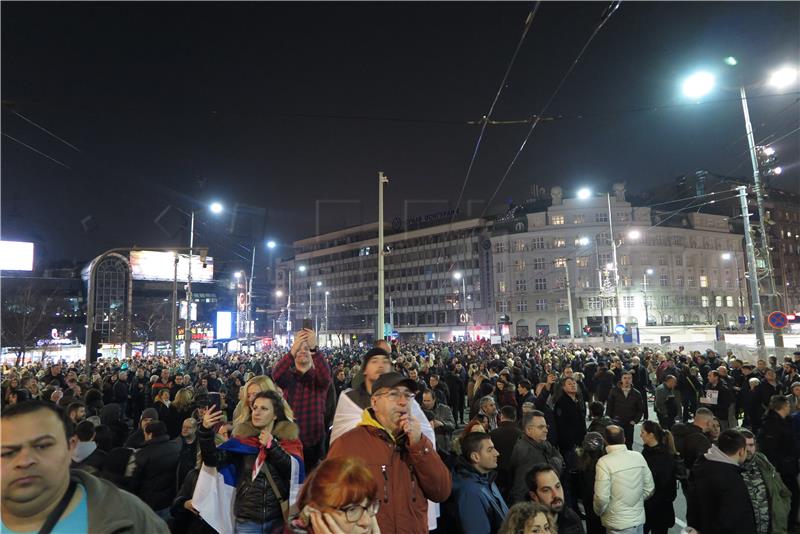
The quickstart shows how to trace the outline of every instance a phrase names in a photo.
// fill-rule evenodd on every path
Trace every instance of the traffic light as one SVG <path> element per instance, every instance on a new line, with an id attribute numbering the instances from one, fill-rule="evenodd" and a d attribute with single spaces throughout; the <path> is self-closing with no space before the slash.
<path id="1" fill-rule="evenodd" d="M 782 173 L 782 169 L 778 164 L 778 159 L 776 155 L 776 151 L 771 147 L 767 146 L 756 146 L 756 154 L 760 172 L 766 177 L 773 176 L 777 176 Z"/>

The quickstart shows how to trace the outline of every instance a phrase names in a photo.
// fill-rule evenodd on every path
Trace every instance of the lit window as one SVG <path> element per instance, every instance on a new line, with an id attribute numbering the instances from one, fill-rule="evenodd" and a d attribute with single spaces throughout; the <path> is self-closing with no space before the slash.
<path id="1" fill-rule="evenodd" d="M 583 214 L 579 214 L 575 216 L 573 220 L 574 224 L 583 224 L 585 221 L 585 217 Z"/>
<path id="2" fill-rule="evenodd" d="M 515 240 L 513 244 L 513 250 L 516 252 L 521 252 L 525 251 L 525 242 L 522 240 Z"/>
<path id="3" fill-rule="evenodd" d="M 566 242 L 565 239 L 561 238 L 557 238 L 555 239 L 554 240 L 554 246 L 557 248 L 562 248 L 566 246 Z"/>
<path id="4" fill-rule="evenodd" d="M 723 299 L 722 296 L 718 295 L 716 296 L 715 297 L 715 307 L 722 307 L 723 303 Z"/>
<path id="5" fill-rule="evenodd" d="M 584 256 L 585 257 L 578 257 L 576 261 L 578 267 L 582 268 L 586 268 L 588 265 L 588 257 Z"/>
<path id="6" fill-rule="evenodd" d="M 726 296 L 726 306 L 730 308 L 734 307 L 734 297 L 732 296 Z"/>
<path id="7" fill-rule="evenodd" d="M 554 262 L 554 266 L 558 268 L 562 268 L 566 266 L 567 260 L 566 258 L 556 258 Z"/>
<path id="8" fill-rule="evenodd" d="M 552 225 L 563 225 L 565 221 L 565 220 L 563 215 L 553 215 L 555 216 L 551 216 L 550 220 Z"/>
<path id="9" fill-rule="evenodd" d="M 520 259 L 514 261 L 514 265 L 515 271 L 516 271 L 520 272 L 525 270 L 526 265 L 525 260 Z"/>
<path id="10" fill-rule="evenodd" d="M 708 279 L 707 275 L 701 275 L 700 278 L 700 287 L 703 288 L 707 288 L 708 286 Z"/>
<path id="11" fill-rule="evenodd" d="M 701 307 L 706 308 L 710 307 L 709 306 L 709 297 L 707 296 L 701 296 Z"/>

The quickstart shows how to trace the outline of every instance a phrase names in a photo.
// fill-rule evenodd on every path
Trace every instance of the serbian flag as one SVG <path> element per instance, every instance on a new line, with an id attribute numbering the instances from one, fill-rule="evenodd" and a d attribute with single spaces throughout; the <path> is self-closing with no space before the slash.
<path id="1" fill-rule="evenodd" d="M 202 465 L 192 499 L 192 505 L 199 511 L 201 518 L 220 534 L 234 534 L 235 520 L 233 509 L 236 483 L 239 475 L 235 464 L 229 463 L 216 467 Z M 295 504 L 305 475 L 301 441 L 295 440 L 280 440 L 280 445 L 291 457 L 291 470 L 289 504 Z M 257 456 L 256 464 L 258 468 L 265 461 L 268 451 L 261 447 L 257 437 L 243 438 L 234 437 L 219 446 L 218 450 L 236 454 Z"/>

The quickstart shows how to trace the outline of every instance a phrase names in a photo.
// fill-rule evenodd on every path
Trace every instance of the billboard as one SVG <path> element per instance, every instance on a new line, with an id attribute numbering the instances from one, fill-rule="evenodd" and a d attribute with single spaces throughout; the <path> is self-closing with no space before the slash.
<path id="1" fill-rule="evenodd" d="M 29 271 L 33 271 L 34 244 L 30 242 L 8 241 L 0 241 L 0 270 Z"/>
<path id="2" fill-rule="evenodd" d="M 232 336 L 232 312 L 228 311 L 216 311 L 216 339 L 230 339 Z"/>
<path id="3" fill-rule="evenodd" d="M 175 253 L 169 252 L 138 250 L 130 251 L 130 263 L 134 280 L 165 281 L 173 281 L 175 274 Z M 192 257 L 192 282 L 213 282 L 213 257 L 205 256 L 205 268 L 204 263 L 199 255 L 195 254 Z M 178 282 L 188 282 L 188 274 L 189 258 L 188 254 L 178 254 L 177 277 Z"/>

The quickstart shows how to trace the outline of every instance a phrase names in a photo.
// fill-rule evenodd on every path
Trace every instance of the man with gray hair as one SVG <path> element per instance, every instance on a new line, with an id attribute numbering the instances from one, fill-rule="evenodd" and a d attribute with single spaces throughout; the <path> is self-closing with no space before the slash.
<path id="1" fill-rule="evenodd" d="M 480 409 L 477 415 L 482 415 L 486 416 L 489 422 L 489 431 L 495 430 L 497 427 L 497 408 L 495 399 L 490 395 L 486 395 L 480 399 Z"/>
<path id="2" fill-rule="evenodd" d="M 510 504 L 526 500 L 528 489 L 525 477 L 532 467 L 539 463 L 545 463 L 551 465 L 556 472 L 560 476 L 563 470 L 564 460 L 556 447 L 548 441 L 548 425 L 542 412 L 535 411 L 523 417 L 523 434 L 517 441 L 512 451 L 509 470 L 513 475 L 513 480 Z"/>

